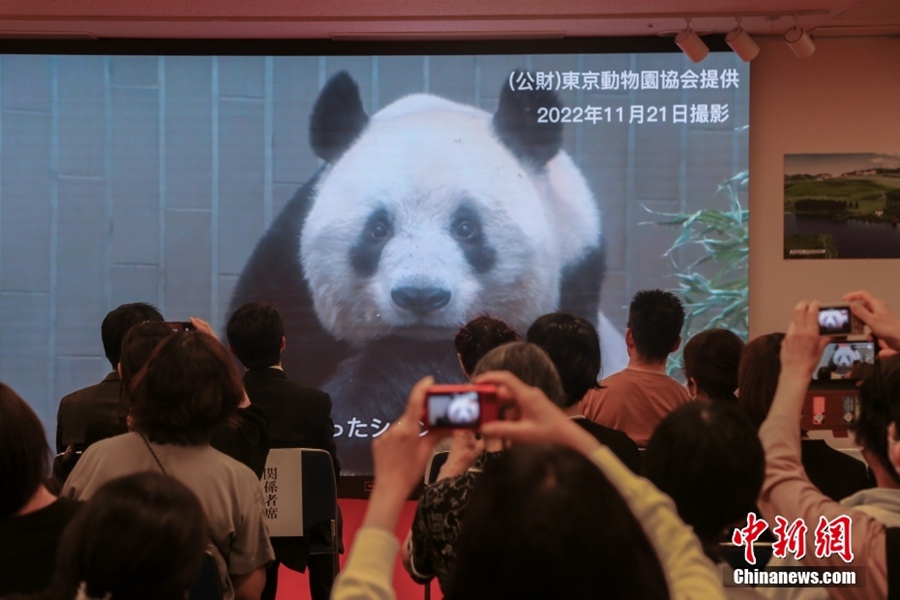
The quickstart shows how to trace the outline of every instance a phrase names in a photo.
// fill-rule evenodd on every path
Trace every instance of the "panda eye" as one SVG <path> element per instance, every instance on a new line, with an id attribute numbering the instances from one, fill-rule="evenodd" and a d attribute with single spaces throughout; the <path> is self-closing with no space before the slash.
<path id="1" fill-rule="evenodd" d="M 377 220 L 370 225 L 369 229 L 369 233 L 371 240 L 377 242 L 384 241 L 390 234 L 390 227 L 384 220 Z"/>
<path id="2" fill-rule="evenodd" d="M 477 238 L 479 231 L 477 224 L 469 219 L 461 219 L 454 224 L 454 234 L 460 239 L 466 241 L 473 241 Z"/>

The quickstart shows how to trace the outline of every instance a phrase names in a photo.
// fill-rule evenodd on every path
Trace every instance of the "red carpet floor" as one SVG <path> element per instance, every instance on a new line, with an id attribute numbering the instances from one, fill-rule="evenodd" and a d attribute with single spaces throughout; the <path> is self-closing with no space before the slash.
<path id="1" fill-rule="evenodd" d="M 302 574 L 289 570 L 282 566 L 279 575 L 279 584 L 277 596 L 277 600 L 310 600 L 306 574 Z M 362 521 L 366 507 L 368 501 L 362 500 L 343 499 L 339 501 L 344 519 L 344 531 L 343 538 L 347 553 L 352 544 L 356 532 Z M 424 598 L 424 587 L 412 581 L 400 563 L 399 557 L 395 563 L 394 578 L 394 586 L 399 600 L 417 600 Z M 407 502 L 400 520 L 396 533 L 402 541 L 410 528 L 417 502 Z M 441 596 L 438 585 L 435 581 L 432 585 L 431 597 L 440 600 Z M 347 554 L 341 556 L 342 566 Z"/>

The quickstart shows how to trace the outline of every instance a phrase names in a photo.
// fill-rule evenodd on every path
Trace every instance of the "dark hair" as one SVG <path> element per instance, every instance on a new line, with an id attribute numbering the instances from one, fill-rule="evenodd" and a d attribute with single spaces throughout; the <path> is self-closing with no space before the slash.
<path id="1" fill-rule="evenodd" d="M 284 327 L 282 319 L 277 310 L 270 304 L 258 302 L 251 302 L 243 305 L 234 312 L 227 323 L 226 330 L 227 339 L 232 351 L 245 368 L 250 369 L 266 368 L 278 364 L 281 359 L 281 346 L 284 335 Z"/>
<path id="2" fill-rule="evenodd" d="M 735 400 L 735 391 L 738 387 L 738 370 L 744 343 L 738 336 L 731 331 L 723 328 L 714 328 L 695 334 L 685 345 L 683 351 L 683 362 L 685 377 L 694 379 L 698 388 L 714 400 Z"/>
<path id="3" fill-rule="evenodd" d="M 447 598 L 473 600 L 485 599 L 496 600 L 528 598 L 565 598 L 569 600 L 644 598 L 669 598 L 666 579 L 656 555 L 641 526 L 618 491 L 592 462 L 580 454 L 564 447 L 519 443 L 489 463 L 475 486 L 463 520 L 447 590 Z"/>
<path id="4" fill-rule="evenodd" d="M 780 355 L 782 342 L 784 338 L 784 333 L 773 333 L 757 337 L 746 345 L 742 354 L 738 370 L 738 402 L 757 429 L 765 419 L 773 400 L 781 369 Z"/>
<path id="5" fill-rule="evenodd" d="M 599 336 L 593 325 L 585 319 L 564 313 L 550 313 L 539 317 L 528 329 L 526 336 L 527 341 L 538 345 L 549 355 L 558 373 L 566 395 L 566 408 L 579 402 L 590 389 L 599 388 L 597 381 L 601 367 L 601 357 Z"/>
<path id="6" fill-rule="evenodd" d="M 476 365 L 481 358 L 491 350 L 504 343 L 521 340 L 521 336 L 506 323 L 498 318 L 482 315 L 471 320 L 460 328 L 455 337 L 454 344 L 464 369 L 467 375 L 472 375 Z"/>
<path id="7" fill-rule="evenodd" d="M 896 483 L 900 484 L 900 475 L 890 459 L 887 438 L 888 427 L 893 421 L 900 428 L 900 355 L 894 355 L 887 358 L 876 360 L 874 371 L 863 383 L 860 389 L 860 406 L 859 417 L 854 429 L 856 442 L 874 455 Z"/>
<path id="8" fill-rule="evenodd" d="M 551 359 L 542 348 L 532 343 L 518 341 L 504 344 L 488 352 L 478 363 L 472 373 L 473 376 L 489 371 L 509 371 L 527 385 L 539 388 L 555 405 L 562 407 L 566 402 L 566 397 L 558 375 Z"/>
<path id="9" fill-rule="evenodd" d="M 700 539 L 708 556 L 714 560 L 718 557 L 720 536 L 725 528 L 742 518 L 754 509 L 764 479 L 765 459 L 763 448 L 753 425 L 735 404 L 717 402 L 709 403 L 694 401 L 679 407 L 662 420 L 653 433 L 643 456 L 642 466 L 645 476 L 674 501 L 679 514 L 686 524 L 690 525 Z"/>
<path id="10" fill-rule="evenodd" d="M 200 445 L 209 441 L 212 430 L 230 417 L 243 398 L 243 389 L 240 377 L 228 353 L 216 339 L 202 332 L 189 331 L 174 333 L 161 342 L 151 356 L 145 368 L 140 371 L 133 383 L 130 395 L 134 429 L 143 433 L 152 441 L 163 444 Z"/>
<path id="11" fill-rule="evenodd" d="M 0 521 L 16 513 L 24 507 L 38 489 L 48 472 L 50 451 L 41 421 L 25 401 L 11 388 L 0 382 L 0 483 Z"/>
<path id="12" fill-rule="evenodd" d="M 114 370 L 120 360 L 120 354 L 123 340 L 130 327 L 145 321 L 164 321 L 163 317 L 155 307 L 147 303 L 131 303 L 121 305 L 107 314 L 101 325 L 101 336 L 105 354 Z"/>
<path id="13" fill-rule="evenodd" d="M 641 290 L 635 294 L 630 305 L 628 321 L 628 327 L 631 331 L 636 350 L 643 359 L 654 361 L 660 361 L 666 359 L 676 345 L 685 320 L 685 312 L 681 301 L 673 294 L 667 291 L 656 290 Z"/>
<path id="14" fill-rule="evenodd" d="M 123 340 L 119 363 L 121 370 L 123 388 L 127 390 L 137 373 L 145 366 L 153 352 L 160 342 L 175 332 L 162 321 L 146 321 L 133 326 L 128 331 Z"/>
<path id="15" fill-rule="evenodd" d="M 87 596 L 100 599 L 107 594 L 115 600 L 182 600 L 199 573 L 208 536 L 204 512 L 196 496 L 183 484 L 160 473 L 143 472 L 111 480 L 102 486 L 72 520 L 61 537 L 54 576 L 50 586 L 40 597 L 54 600 L 74 598 L 80 583 L 85 582 Z"/>

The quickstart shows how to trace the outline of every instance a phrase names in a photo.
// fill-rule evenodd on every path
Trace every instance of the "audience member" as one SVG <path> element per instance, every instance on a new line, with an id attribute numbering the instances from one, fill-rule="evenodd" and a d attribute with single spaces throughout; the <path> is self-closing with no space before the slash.
<path id="1" fill-rule="evenodd" d="M 531 326 L 526 334 L 527 341 L 538 345 L 549 355 L 559 375 L 565 394 L 565 402 L 561 407 L 566 414 L 603 444 L 611 449 L 625 465 L 637 473 L 640 468 L 640 454 L 636 444 L 624 433 L 593 422 L 582 415 L 579 409 L 579 403 L 589 390 L 598 389 L 598 379 L 601 368 L 600 340 L 596 330 L 588 320 L 565 313 L 552 313 L 541 316 Z"/>
<path id="2" fill-rule="evenodd" d="M 735 393 L 738 388 L 738 371 L 741 354 L 744 348 L 744 342 L 730 330 L 722 328 L 713 328 L 696 334 L 686 343 L 683 352 L 683 364 L 687 390 L 695 399 L 707 401 L 736 401 Z"/>
<path id="3" fill-rule="evenodd" d="M 780 358 L 784 333 L 773 333 L 757 337 L 747 344 L 741 359 L 739 369 L 739 403 L 757 428 L 764 422 L 774 398 L 781 370 Z M 810 438 L 801 430 L 801 449 L 802 463 L 810 481 L 830 499 L 839 500 L 871 486 L 864 463 L 832 447 L 824 440 Z"/>
<path id="4" fill-rule="evenodd" d="M 541 390 L 526 385 L 510 373 L 490 372 L 476 378 L 475 382 L 499 385 L 502 401 L 515 403 L 518 420 L 489 422 L 481 427 L 486 437 L 566 446 L 590 458 L 609 484 L 594 484 L 570 492 L 574 502 L 589 504 L 596 518 L 578 517 L 566 502 L 545 502 L 556 479 L 544 477 L 545 486 L 530 486 L 519 483 L 521 477 L 527 479 L 531 471 L 517 467 L 540 461 L 526 457 L 510 459 L 516 466 L 502 471 L 511 487 L 514 479 L 521 494 L 509 496 L 499 515 L 489 508 L 499 503 L 493 495 L 506 489 L 497 481 L 478 496 L 478 504 L 473 506 L 473 519 L 465 519 L 466 536 L 497 528 L 489 522 L 499 518 L 508 527 L 482 540 L 496 549 L 478 563 L 463 557 L 448 586 L 462 595 L 465 577 L 480 578 L 479 590 L 487 588 L 486 578 L 496 579 L 489 592 L 457 597 L 498 599 L 529 597 L 594 598 L 599 594 L 612 598 L 724 598 L 720 574 L 704 555 L 695 535 L 679 519 L 671 501 L 644 479 L 636 476 L 611 453 L 552 404 Z M 419 422 L 423 419 L 425 392 L 432 380 L 427 378 L 414 385 L 405 414 L 373 443 L 376 482 L 363 523 L 334 591 L 334 598 L 395 598 L 390 582 L 398 543 L 393 533 L 408 494 L 418 483 L 436 437 L 435 432 L 421 436 Z M 646 558 L 644 537 L 627 523 L 630 519 L 617 500 L 613 501 L 600 488 L 610 484 L 619 492 L 656 553 L 659 566 Z M 595 559 L 582 545 L 598 540 L 617 553 L 608 561 Z M 529 583 L 539 576 L 554 586 L 548 594 L 518 587 L 524 577 Z M 555 531 L 574 531 L 578 542 L 550 535 Z M 505 511 L 521 513 L 522 519 L 504 519 Z M 563 478 L 566 489 L 572 485 L 570 477 Z"/>
<path id="5" fill-rule="evenodd" d="M 62 453 L 71 445 L 76 450 L 82 450 L 88 445 L 87 430 L 95 425 L 102 431 L 116 426 L 120 416 L 120 401 L 121 379 L 117 371 L 123 338 L 132 326 L 145 321 L 163 321 L 163 317 L 154 306 L 144 303 L 122 304 L 106 315 L 101 326 L 101 335 L 104 351 L 112 370 L 100 383 L 71 393 L 61 399 L 58 411 L 56 439 L 57 452 Z"/>
<path id="6" fill-rule="evenodd" d="M 163 340 L 133 382 L 130 395 L 133 432 L 98 442 L 86 451 L 66 482 L 63 492 L 77 499 L 90 499 L 105 482 L 117 477 L 147 470 L 160 471 L 182 482 L 196 494 L 205 511 L 226 598 L 258 599 L 264 586 L 266 566 L 274 557 L 262 513 L 262 499 L 258 480 L 248 468 L 209 446 L 210 436 L 216 427 L 227 421 L 244 397 L 240 378 L 227 352 L 215 338 L 202 332 L 178 332 Z"/>
<path id="7" fill-rule="evenodd" d="M 640 447 L 645 447 L 656 425 L 671 411 L 690 400 L 690 395 L 682 385 L 666 374 L 666 365 L 669 354 L 678 348 L 681 341 L 680 332 L 684 324 L 685 314 L 681 301 L 672 293 L 661 290 L 643 290 L 636 293 L 631 302 L 625 337 L 629 360 L 628 368 L 601 381 L 600 389 L 590 390 L 581 402 L 581 411 L 588 419 L 605 426 L 623 431 Z"/>
<path id="8" fill-rule="evenodd" d="M 521 339 L 520 335 L 503 320 L 486 315 L 482 315 L 471 320 L 461 327 L 455 336 L 454 343 L 460 365 L 466 379 L 470 379 L 477 363 L 487 353 L 500 345 Z M 435 445 L 435 452 L 450 451 L 437 476 L 438 480 L 462 474 L 470 467 L 475 459 L 483 452 L 484 446 L 479 434 L 470 430 L 455 430 L 449 438 L 445 438 Z"/>
<path id="9" fill-rule="evenodd" d="M 516 332 L 504 321 L 487 315 L 482 315 L 471 320 L 461 327 L 455 336 L 454 343 L 460 363 L 462 369 L 467 378 L 470 378 L 479 360 L 490 351 L 499 346 L 506 343 L 520 340 L 521 336 Z"/>
<path id="10" fill-rule="evenodd" d="M 472 490 L 486 468 L 499 457 L 504 446 L 501 439 L 484 437 L 484 450 L 466 472 L 456 476 L 442 479 L 425 488 L 420 499 L 411 529 L 402 552 L 404 565 L 416 581 L 424 583 L 437 576 L 441 589 L 446 593 L 449 574 L 455 559 L 454 547 Z M 478 363 L 473 372 L 473 376 L 491 370 L 509 370 L 527 384 L 538 387 L 560 407 L 565 401 L 565 395 L 552 362 L 545 352 L 536 345 L 524 342 L 509 342 L 488 352 Z"/>
<path id="11" fill-rule="evenodd" d="M 755 510 L 756 501 L 764 479 L 765 457 L 754 426 L 737 406 L 731 403 L 695 401 L 677 408 L 659 423 L 650 440 L 643 458 L 644 474 L 658 489 L 673 499 L 680 516 L 699 538 L 708 557 L 722 567 L 730 581 L 730 569 L 722 559 L 720 542 L 735 524 L 745 521 L 748 513 Z M 748 588 L 727 588 L 729 598 L 762 598 L 759 594 Z"/>
<path id="12" fill-rule="evenodd" d="M 185 600 L 188 590 L 199 574 L 207 536 L 206 518 L 197 497 L 183 484 L 160 473 L 143 472 L 111 480 L 102 485 L 65 531 L 60 543 L 56 570 L 49 588 L 34 600 L 104 599 L 115 600 Z"/>
<path id="13" fill-rule="evenodd" d="M 46 488 L 43 481 L 48 474 L 50 451 L 42 424 L 30 407 L 9 387 L 0 382 L 0 566 L 0 597 L 13 592 L 34 592 L 44 588 L 53 572 L 56 549 L 63 529 L 79 508 L 80 503 L 67 499 L 59 499 Z"/>
<path id="14" fill-rule="evenodd" d="M 846 557 L 853 554 L 852 566 L 866 569 L 865 587 L 829 587 L 828 591 L 834 599 L 881 599 L 889 597 L 889 561 L 888 543 L 896 551 L 896 539 L 888 534 L 885 522 L 860 509 L 855 501 L 841 505 L 821 493 L 808 479 L 800 460 L 800 430 L 798 426 L 808 383 L 829 339 L 819 335 L 819 302 L 803 302 L 797 304 L 781 349 L 781 370 L 775 395 L 768 416 L 759 431 L 767 459 L 766 478 L 759 501 L 764 516 L 769 520 L 779 515 L 792 522 L 800 518 L 808 527 L 805 540 L 807 551 L 801 562 L 806 566 L 847 567 Z M 900 366 L 893 359 L 885 361 L 883 377 L 876 372 L 860 389 L 861 407 L 857 438 L 880 483 L 889 488 L 897 488 L 900 483 L 900 443 L 897 426 L 900 421 Z M 900 351 L 900 322 L 885 302 L 865 292 L 855 292 L 844 296 L 855 316 L 867 324 L 875 335 L 886 341 L 891 348 Z M 839 552 L 813 552 L 817 545 L 816 532 L 822 519 L 830 523 L 845 516 L 852 523 L 842 538 L 836 523 L 831 534 L 847 545 Z M 890 502 L 891 513 L 896 506 L 895 499 Z"/>
<path id="15" fill-rule="evenodd" d="M 518 444 L 503 453 L 486 467 L 473 492 L 456 546 L 457 557 L 447 590 L 447 598 L 488 599 L 558 598 L 592 600 L 596 598 L 666 598 L 668 594 L 665 577 L 653 549 L 639 523 L 616 488 L 587 457 L 569 448 L 550 444 Z"/>
<path id="16" fill-rule="evenodd" d="M 253 405 L 263 408 L 269 419 L 269 435 L 272 448 L 319 448 L 331 453 L 336 477 L 341 473 L 334 440 L 334 426 L 331 414 L 331 400 L 328 394 L 293 381 L 282 370 L 281 356 L 286 344 L 281 316 L 272 305 L 253 302 L 239 307 L 228 321 L 226 330 L 229 347 L 246 369 L 243 380 L 245 389 Z M 274 600 L 277 586 L 279 565 L 283 563 L 292 570 L 303 572 L 309 567 L 309 585 L 313 600 L 326 600 L 330 595 L 334 576 L 331 557 L 327 555 L 309 556 L 310 543 L 320 540 L 324 542 L 330 537 L 330 526 L 324 524 L 318 528 L 306 531 L 302 537 L 272 538 L 276 559 L 267 569 L 266 586 L 262 596 L 262 600 Z"/>

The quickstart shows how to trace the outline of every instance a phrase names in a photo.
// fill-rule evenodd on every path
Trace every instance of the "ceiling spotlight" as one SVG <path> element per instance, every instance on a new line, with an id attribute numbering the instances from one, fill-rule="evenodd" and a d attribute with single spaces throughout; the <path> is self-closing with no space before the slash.
<path id="1" fill-rule="evenodd" d="M 744 62 L 748 62 L 752 60 L 758 55 L 760 48 L 747 32 L 740 26 L 740 17 L 738 17 L 736 27 L 728 32 L 725 37 L 725 41 L 732 49 Z"/>
<path id="2" fill-rule="evenodd" d="M 793 52 L 799 58 L 808 58 L 815 52 L 815 44 L 803 28 L 796 24 L 785 32 L 784 39 L 787 44 Z"/>
<path id="3" fill-rule="evenodd" d="M 676 35 L 675 40 L 676 44 L 692 62 L 697 63 L 704 59 L 709 54 L 709 49 L 693 29 L 690 28 L 690 19 L 686 19 L 686 28 Z"/>

